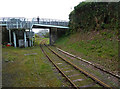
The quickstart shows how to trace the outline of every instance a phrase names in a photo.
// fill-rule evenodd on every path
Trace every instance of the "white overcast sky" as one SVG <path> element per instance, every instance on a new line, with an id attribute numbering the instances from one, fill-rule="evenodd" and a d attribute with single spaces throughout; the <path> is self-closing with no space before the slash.
<path id="1" fill-rule="evenodd" d="M 69 13 L 75 8 L 73 7 L 77 5 L 81 2 L 86 0 L 0 0 L 0 17 L 22 17 L 31 18 L 39 16 L 41 18 L 49 18 L 53 19 L 68 20 L 69 18 Z"/>

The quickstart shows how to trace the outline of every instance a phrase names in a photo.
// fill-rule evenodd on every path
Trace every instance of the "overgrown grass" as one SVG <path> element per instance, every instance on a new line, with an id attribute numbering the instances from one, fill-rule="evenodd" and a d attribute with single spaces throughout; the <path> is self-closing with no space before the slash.
<path id="1" fill-rule="evenodd" d="M 2 49 L 2 53 L 3 59 L 2 57 L 3 63 L 3 71 L 2 69 L 3 77 L 3 87 L 61 87 L 62 85 L 62 80 L 60 80 L 56 77 L 59 76 L 55 74 L 52 68 L 53 67 L 48 60 L 43 54 L 39 46 L 34 46 L 36 47 L 28 48 L 22 48 L 6 47 Z"/>
<path id="2" fill-rule="evenodd" d="M 36 36 L 34 45 L 36 46 L 40 45 L 40 42 L 45 39 L 47 40 L 46 44 L 49 44 L 49 38 L 43 38 L 37 37 Z"/>
<path id="3" fill-rule="evenodd" d="M 116 30 L 112 31 L 108 30 L 103 30 L 99 31 L 95 31 L 84 33 L 78 33 L 71 35 L 67 37 L 60 38 L 56 43 L 57 46 L 69 52 L 79 56 L 82 58 L 87 59 L 85 60 L 91 61 L 100 65 L 109 70 L 114 71 L 112 72 L 117 72 L 118 70 L 118 38 L 117 40 L 118 35 L 118 31 Z"/>

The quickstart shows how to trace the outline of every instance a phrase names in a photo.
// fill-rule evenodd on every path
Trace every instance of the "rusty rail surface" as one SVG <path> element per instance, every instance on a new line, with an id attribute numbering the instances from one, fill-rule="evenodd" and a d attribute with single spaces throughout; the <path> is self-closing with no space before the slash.
<path id="1" fill-rule="evenodd" d="M 41 45 L 40 46 L 40 47 L 42 51 L 45 55 L 52 63 L 59 71 L 68 81 L 72 84 L 74 88 L 78 89 L 78 87 L 70 80 L 71 79 L 67 77 L 62 71 L 51 59 L 43 49 Z"/>
<path id="2" fill-rule="evenodd" d="M 63 57 L 57 53 L 49 47 L 45 45 L 48 49 L 60 58 L 71 65 L 78 70 L 88 77 L 92 79 L 94 81 L 101 86 L 105 87 L 103 88 L 113 89 L 111 87 L 100 80 L 98 79 L 94 76 L 90 74 L 81 68 L 80 68 L 74 64 L 67 60 Z"/>
<path id="3" fill-rule="evenodd" d="M 120 79 L 120 76 L 112 73 L 104 69 L 97 66 L 97 65 L 85 60 L 81 58 L 76 56 L 64 51 L 57 47 L 57 48 L 59 51 L 72 57 L 80 60 L 86 63 L 91 65 L 96 68 L 100 70 L 113 76 L 119 79 Z"/>

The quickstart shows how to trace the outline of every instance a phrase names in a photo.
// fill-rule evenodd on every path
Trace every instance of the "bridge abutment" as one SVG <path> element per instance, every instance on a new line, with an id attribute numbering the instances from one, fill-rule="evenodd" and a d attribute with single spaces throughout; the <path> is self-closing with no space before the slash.
<path id="1" fill-rule="evenodd" d="M 64 35 L 68 29 L 58 28 L 50 28 L 49 35 L 50 41 L 50 45 L 53 45 L 57 39 Z"/>
<path id="2" fill-rule="evenodd" d="M 49 32 L 50 41 L 50 45 L 53 45 L 54 44 L 58 37 L 57 36 L 57 28 L 50 28 L 50 34 Z"/>

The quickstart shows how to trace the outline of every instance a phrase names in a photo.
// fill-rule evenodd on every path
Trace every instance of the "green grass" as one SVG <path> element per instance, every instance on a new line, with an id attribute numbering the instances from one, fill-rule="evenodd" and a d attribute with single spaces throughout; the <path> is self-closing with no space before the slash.
<path id="1" fill-rule="evenodd" d="M 87 59 L 85 60 L 91 61 L 95 63 L 99 64 L 105 68 L 111 71 L 116 72 L 118 71 L 118 41 L 117 37 L 118 37 L 117 33 L 119 33 L 115 30 L 113 31 L 107 30 L 102 30 L 98 32 L 95 31 L 86 33 L 79 33 L 73 34 L 67 37 L 59 38 L 61 39 L 57 40 L 56 45 L 61 48 L 69 52 L 79 56 L 82 58 Z"/>
<path id="2" fill-rule="evenodd" d="M 34 42 L 35 46 L 41 45 L 40 44 L 40 42 L 45 39 L 47 40 L 46 44 L 49 44 L 49 38 L 39 38 L 41 37 L 37 38 L 39 37 L 35 37 L 35 44 Z"/>
<path id="3" fill-rule="evenodd" d="M 61 80 L 56 77 L 59 76 L 55 74 L 52 68 L 53 67 L 48 60 L 43 54 L 39 46 L 34 46 L 36 47 L 28 48 L 18 48 L 10 47 L 6 47 L 2 49 L 2 53 L 3 59 L 2 57 L 3 63 L 3 71 L 2 69 L 3 77 L 3 86 L 6 87 L 38 87 L 61 87 L 63 85 Z M 30 55 L 25 55 L 25 54 L 29 54 Z M 37 54 L 34 54 L 35 53 Z"/>

